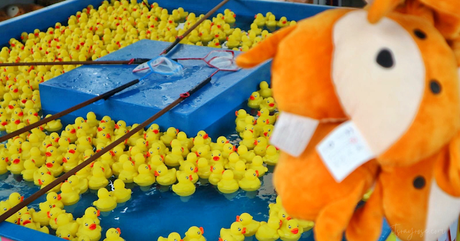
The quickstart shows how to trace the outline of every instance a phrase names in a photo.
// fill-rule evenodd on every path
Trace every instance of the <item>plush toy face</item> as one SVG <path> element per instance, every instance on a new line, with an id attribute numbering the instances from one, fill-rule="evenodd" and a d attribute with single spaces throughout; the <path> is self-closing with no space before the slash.
<path id="1" fill-rule="evenodd" d="M 273 56 L 272 71 L 272 84 L 274 96 L 281 111 L 285 111 L 318 119 L 346 116 L 353 120 L 367 140 L 371 148 L 379 158 L 379 162 L 386 164 L 406 165 L 427 157 L 446 144 L 460 126 L 460 108 L 458 78 L 456 63 L 453 53 L 438 31 L 421 18 L 394 13 L 379 24 L 370 24 L 367 20 L 367 12 L 363 10 L 334 10 L 325 12 L 300 22 L 295 26 L 275 34 L 269 39 L 238 57 L 237 62 L 243 67 L 252 66 Z"/>

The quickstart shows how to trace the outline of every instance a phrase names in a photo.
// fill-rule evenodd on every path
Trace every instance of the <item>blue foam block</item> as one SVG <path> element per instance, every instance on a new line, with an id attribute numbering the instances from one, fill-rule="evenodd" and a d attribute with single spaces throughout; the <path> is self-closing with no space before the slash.
<path id="1" fill-rule="evenodd" d="M 244 103 L 249 95 L 257 89 L 258 83 L 263 80 L 269 81 L 270 77 L 269 66 L 271 64 L 267 63 L 252 69 L 242 69 L 236 72 L 228 72 L 220 71 L 213 77 L 211 83 L 205 86 L 193 95 L 185 100 L 176 107 L 155 121 L 163 128 L 172 126 L 184 131 L 190 135 L 195 135 L 198 131 L 209 127 Z M 103 103 L 98 102 L 76 111 L 66 117 L 72 120 L 77 116 L 85 116 L 87 112 L 93 111 L 100 116 L 108 115 L 117 120 L 125 120 L 128 124 L 141 123 L 178 98 L 180 94 L 186 92 L 204 80 L 216 70 L 206 65 L 205 61 L 189 60 L 179 61 L 184 67 L 183 74 L 176 76 L 166 76 L 154 73 L 135 85 L 113 96 Z M 112 89 L 130 81 L 145 76 L 145 74 L 131 73 L 136 65 L 112 65 L 94 66 L 82 66 L 39 85 L 43 110 L 45 114 L 49 113 L 54 114 Z M 150 58 L 158 56 L 170 43 L 148 40 L 143 40 L 106 56 L 99 60 L 128 60 L 132 58 Z M 207 47 L 184 45 L 180 45 L 167 55 L 172 58 L 185 57 L 203 57 L 215 49 Z"/>

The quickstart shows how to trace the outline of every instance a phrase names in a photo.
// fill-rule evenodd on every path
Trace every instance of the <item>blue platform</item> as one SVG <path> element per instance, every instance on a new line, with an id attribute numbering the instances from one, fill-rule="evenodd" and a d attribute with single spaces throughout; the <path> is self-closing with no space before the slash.
<path id="1" fill-rule="evenodd" d="M 193 136 L 200 130 L 205 129 L 213 137 L 222 134 L 226 125 L 219 120 L 240 108 L 262 80 L 270 81 L 270 64 L 266 63 L 250 70 L 242 69 L 236 72 L 220 71 L 213 78 L 211 82 L 173 109 L 154 122 L 164 129 L 173 126 Z M 129 125 L 142 122 L 168 105 L 178 98 L 180 94 L 186 92 L 204 80 L 216 70 L 206 65 L 204 61 L 192 60 L 179 61 L 184 67 L 184 72 L 177 76 L 166 76 L 154 73 L 150 75 L 139 83 L 113 96 L 103 103 L 97 102 L 72 113 L 64 118 L 64 122 L 71 122 L 78 116 L 85 116 L 87 112 L 92 111 L 101 117 L 107 115 L 118 120 L 125 120 Z M 147 74 L 131 73 L 136 65 L 107 65 L 101 66 L 93 65 L 82 66 L 39 85 L 43 112 L 54 114 L 59 112 L 135 79 L 140 79 Z M 142 40 L 99 59 L 100 60 L 128 60 L 132 58 L 152 58 L 159 55 L 170 43 L 150 40 Z M 166 56 L 173 58 L 184 57 L 204 57 L 215 48 L 186 45 L 180 45 Z M 228 125 L 233 124 L 235 115 L 230 115 Z M 216 123 L 220 126 L 212 125 Z"/>

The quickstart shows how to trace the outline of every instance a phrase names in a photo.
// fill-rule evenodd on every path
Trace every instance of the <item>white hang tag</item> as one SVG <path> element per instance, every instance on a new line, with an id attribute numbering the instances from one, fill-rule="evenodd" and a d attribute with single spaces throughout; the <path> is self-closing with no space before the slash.
<path id="1" fill-rule="evenodd" d="M 353 122 L 347 121 L 336 128 L 318 144 L 316 148 L 320 156 L 334 178 L 337 182 L 341 182 L 345 178 L 358 167 L 375 157 L 363 136 Z"/>
<path id="2" fill-rule="evenodd" d="M 270 139 L 271 143 L 278 148 L 291 155 L 297 157 L 301 155 L 307 146 L 317 127 L 320 121 L 314 119 L 286 112 L 281 112 L 275 124 L 275 127 Z"/>

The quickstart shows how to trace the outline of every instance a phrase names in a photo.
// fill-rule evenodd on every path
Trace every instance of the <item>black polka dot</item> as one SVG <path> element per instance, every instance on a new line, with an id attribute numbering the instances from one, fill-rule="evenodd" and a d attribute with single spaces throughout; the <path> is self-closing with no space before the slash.
<path id="1" fill-rule="evenodd" d="M 426 38 L 426 34 L 421 30 L 419 29 L 415 29 L 414 32 L 415 36 L 419 38 L 420 39 L 424 39 Z"/>
<path id="2" fill-rule="evenodd" d="M 441 87 L 440 83 L 436 80 L 431 80 L 430 83 L 430 90 L 431 90 L 433 94 L 439 94 L 441 91 Z"/>
<path id="3" fill-rule="evenodd" d="M 413 186 L 417 189 L 421 189 L 425 186 L 426 182 L 424 177 L 422 176 L 418 176 L 414 179 L 413 184 Z"/>
<path id="4" fill-rule="evenodd" d="M 385 68 L 391 68 L 394 64 L 393 56 L 390 50 L 386 49 L 382 49 L 378 54 L 376 60 L 377 63 L 381 66 Z"/>

